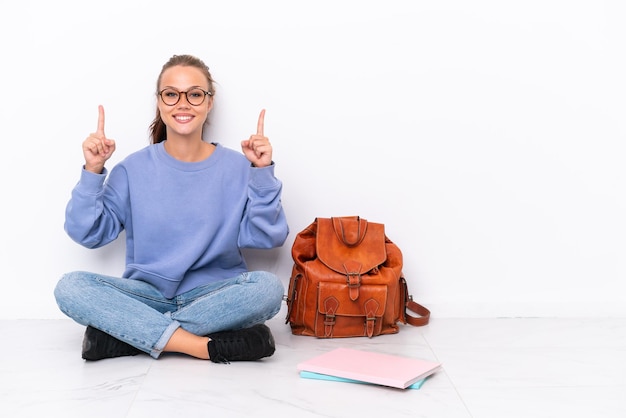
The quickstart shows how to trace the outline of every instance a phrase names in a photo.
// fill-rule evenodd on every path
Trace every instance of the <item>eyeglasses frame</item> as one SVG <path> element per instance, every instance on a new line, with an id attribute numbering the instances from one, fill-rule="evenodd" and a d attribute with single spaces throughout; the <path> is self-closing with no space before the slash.
<path id="1" fill-rule="evenodd" d="M 165 106 L 173 106 L 177 105 L 180 101 L 183 93 L 185 96 L 185 100 L 192 106 L 199 106 L 203 104 L 207 96 L 211 97 L 212 93 L 201 88 L 195 87 L 189 90 L 185 91 L 179 91 L 170 87 L 168 87 L 158 92 L 158 95 Z M 188 98 L 187 93 L 193 90 L 199 90 L 204 93 L 203 100 L 198 104 L 192 104 Z M 172 90 L 178 92 L 178 98 L 176 102 L 172 104 L 166 103 L 162 95 L 166 90 Z"/>

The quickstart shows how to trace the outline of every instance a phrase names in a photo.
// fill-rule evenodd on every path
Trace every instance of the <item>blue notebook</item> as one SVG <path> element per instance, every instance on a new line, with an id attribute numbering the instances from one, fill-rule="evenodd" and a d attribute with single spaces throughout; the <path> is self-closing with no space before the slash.
<path id="1" fill-rule="evenodd" d="M 300 371 L 300 377 L 305 378 L 311 379 L 326 380 L 342 382 L 364 384 L 375 384 L 373 383 L 367 382 L 351 379 L 344 378 L 328 375 L 317 373 L 305 371 Z M 426 378 L 419 380 L 407 387 L 406 389 L 420 389 L 426 379 Z"/>

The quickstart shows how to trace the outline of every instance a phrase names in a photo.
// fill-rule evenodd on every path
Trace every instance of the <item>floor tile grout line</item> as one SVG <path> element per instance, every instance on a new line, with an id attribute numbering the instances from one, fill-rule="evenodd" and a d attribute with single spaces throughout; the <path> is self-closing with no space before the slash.
<path id="1" fill-rule="evenodd" d="M 457 387 L 451 376 L 450 376 L 445 368 L 445 365 L 439 357 L 435 350 L 432 346 L 428 340 L 427 336 L 422 333 L 422 336 L 426 344 L 429 348 L 431 352 L 434 356 L 437 362 L 442 363 L 442 370 L 445 374 L 447 378 L 450 382 L 459 400 L 471 418 L 474 417 L 469 407 L 462 396 Z"/>

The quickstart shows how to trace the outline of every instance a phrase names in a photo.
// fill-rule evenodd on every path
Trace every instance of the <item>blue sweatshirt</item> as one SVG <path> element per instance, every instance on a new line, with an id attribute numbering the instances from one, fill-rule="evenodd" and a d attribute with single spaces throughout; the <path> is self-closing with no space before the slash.
<path id="1" fill-rule="evenodd" d="M 216 148 L 210 157 L 203 161 L 190 163 L 176 160 L 166 152 L 163 142 L 144 148 L 128 156 L 108 173 L 94 174 L 83 169 L 80 180 L 73 190 L 66 209 L 65 230 L 74 241 L 88 248 L 98 248 L 115 240 L 122 231 L 126 230 L 126 267 L 122 277 L 145 281 L 155 286 L 167 299 L 205 284 L 233 277 L 248 270 L 240 248 L 273 248 L 283 245 L 289 232 L 281 201 L 282 183 L 274 175 L 274 165 L 262 168 L 253 167 L 243 154 L 216 144 Z"/>

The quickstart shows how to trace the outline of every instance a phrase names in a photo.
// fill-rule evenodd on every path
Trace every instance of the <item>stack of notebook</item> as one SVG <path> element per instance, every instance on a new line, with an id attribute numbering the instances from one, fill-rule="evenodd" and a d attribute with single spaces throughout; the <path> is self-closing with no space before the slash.
<path id="1" fill-rule="evenodd" d="M 338 348 L 328 352 L 299 363 L 297 367 L 301 377 L 306 378 L 341 381 L 355 383 L 374 384 L 404 389 L 410 388 L 419 389 L 426 378 L 441 368 L 441 363 L 381 353 L 344 348 Z"/>

